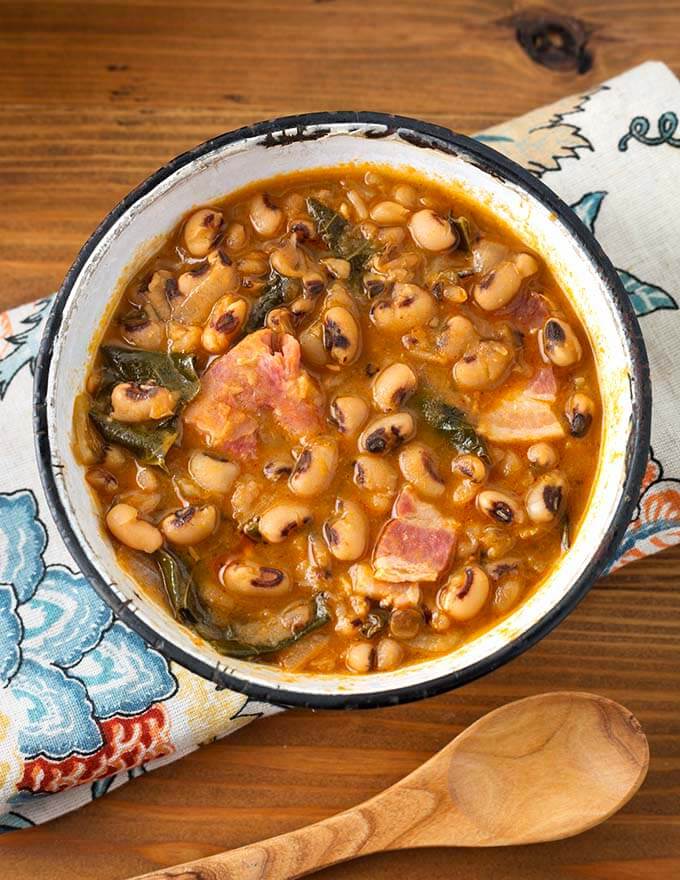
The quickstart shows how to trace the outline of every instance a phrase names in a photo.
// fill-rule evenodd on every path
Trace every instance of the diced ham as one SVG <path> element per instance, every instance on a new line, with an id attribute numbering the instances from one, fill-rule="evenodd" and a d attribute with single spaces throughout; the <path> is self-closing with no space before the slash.
<path id="1" fill-rule="evenodd" d="M 501 316 L 510 318 L 512 322 L 525 331 L 538 329 L 543 326 L 550 314 L 548 303 L 543 295 L 533 290 L 525 290 L 520 295 L 515 297 L 503 311 L 498 313 Z"/>
<path id="2" fill-rule="evenodd" d="M 300 363 L 300 345 L 292 335 L 276 336 L 269 328 L 250 334 L 240 343 L 212 363 L 202 378 L 200 392 L 187 408 L 184 415 L 184 426 L 210 448 L 240 459 L 254 457 L 257 446 L 258 415 L 270 412 L 278 425 L 294 441 L 322 430 L 324 399 L 322 392 Z"/>
<path id="3" fill-rule="evenodd" d="M 543 401 L 554 402 L 556 398 L 557 384 L 552 367 L 541 367 L 535 374 L 527 387 L 527 394 L 534 399 Z"/>
<path id="4" fill-rule="evenodd" d="M 379 537 L 374 551 L 373 566 L 375 576 L 380 580 L 400 583 L 405 581 L 424 582 L 436 582 L 447 569 L 455 547 L 458 525 L 454 520 L 445 517 L 432 505 L 422 501 L 410 486 L 406 486 L 400 493 L 394 505 L 393 517 L 384 527 Z"/>
<path id="5" fill-rule="evenodd" d="M 484 437 L 494 443 L 531 443 L 561 439 L 565 434 L 564 429 L 554 412 L 549 402 L 535 398 L 526 389 L 509 394 L 498 404 L 482 414 L 477 427 L 478 432 Z"/>
<path id="6" fill-rule="evenodd" d="M 358 563 L 351 566 L 349 570 L 352 587 L 352 593 L 398 608 L 417 607 L 423 598 L 419 586 L 415 583 L 404 582 L 400 583 L 391 583 L 377 579 L 373 574 L 370 567 L 367 563 Z"/>

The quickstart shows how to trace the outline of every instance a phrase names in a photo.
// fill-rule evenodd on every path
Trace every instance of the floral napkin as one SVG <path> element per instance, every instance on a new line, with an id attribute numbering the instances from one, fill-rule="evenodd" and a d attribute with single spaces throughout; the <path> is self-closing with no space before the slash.
<path id="1" fill-rule="evenodd" d="M 233 732 L 253 718 L 276 710 L 235 693 L 216 690 L 214 685 L 164 658 L 112 614 L 74 566 L 50 517 L 34 460 L 31 415 L 32 371 L 50 298 L 0 314 L 0 669 L 0 831 L 32 826 L 82 805 L 130 779 L 184 755 L 201 744 Z M 650 62 L 610 81 L 591 92 L 568 98 L 484 133 L 479 138 L 528 168 L 564 198 L 602 243 L 616 267 L 641 322 L 649 352 L 654 393 L 652 447 L 639 505 L 622 544 L 618 565 L 680 542 L 680 370 L 674 369 L 680 349 L 678 298 L 680 223 L 680 83 L 663 64 Z"/>

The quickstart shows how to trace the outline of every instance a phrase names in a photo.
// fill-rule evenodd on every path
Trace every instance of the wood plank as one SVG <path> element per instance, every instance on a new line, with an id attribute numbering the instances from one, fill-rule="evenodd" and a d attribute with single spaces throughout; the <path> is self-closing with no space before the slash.
<path id="1" fill-rule="evenodd" d="M 417 116 L 470 133 L 593 85 L 649 58 L 660 58 L 680 72 L 680 1 L 653 4 L 634 0 L 569 3 L 568 12 L 591 27 L 592 69 L 585 74 L 557 73 L 535 65 L 517 45 L 512 27 L 498 23 L 528 4 L 498 1 L 332 0 L 325 2 L 187 0 L 53 0 L 0 3 L 0 278 L 0 309 L 55 290 L 86 236 L 125 193 L 170 157 L 218 132 L 272 116 L 323 108 L 371 108 Z M 593 880 L 663 880 L 680 874 L 680 548 L 642 561 L 600 582 L 572 615 L 537 647 L 503 668 L 457 692 L 408 706 L 350 714 L 297 711 L 258 721 L 229 738 L 124 786 L 88 807 L 39 828 L 4 836 L 0 842 L 1 875 L 18 880 L 58 880 L 75 877 L 119 878 L 288 830 L 360 802 L 409 772 L 473 720 L 506 701 L 552 689 L 588 689 L 621 701 L 637 714 L 651 739 L 651 773 L 639 795 L 615 819 L 575 840 L 517 850 L 385 854 L 323 872 L 319 877 L 407 878 L 561 878 Z"/>

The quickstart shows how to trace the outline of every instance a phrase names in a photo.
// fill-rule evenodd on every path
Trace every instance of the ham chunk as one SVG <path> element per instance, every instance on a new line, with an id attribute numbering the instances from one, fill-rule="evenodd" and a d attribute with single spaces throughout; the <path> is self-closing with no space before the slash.
<path id="1" fill-rule="evenodd" d="M 564 428 L 555 414 L 549 401 L 536 398 L 535 391 L 525 390 L 511 393 L 493 408 L 483 413 L 479 421 L 477 430 L 484 437 L 494 443 L 531 443 L 561 439 L 565 436 Z"/>
<path id="2" fill-rule="evenodd" d="M 412 488 L 408 486 L 401 491 L 394 505 L 393 517 L 384 527 L 379 537 L 374 551 L 373 566 L 375 577 L 380 580 L 398 583 L 406 581 L 418 582 L 435 582 L 446 572 L 455 548 L 458 524 L 453 520 L 445 517 L 432 505 L 420 500 Z"/>
<path id="3" fill-rule="evenodd" d="M 399 609 L 418 606 L 422 598 L 421 590 L 417 584 L 408 582 L 394 583 L 379 580 L 373 574 L 370 566 L 366 563 L 358 563 L 351 566 L 349 570 L 353 594 L 378 601 L 382 604 L 391 606 Z"/>
<path id="4" fill-rule="evenodd" d="M 542 367 L 536 373 L 527 387 L 527 394 L 534 399 L 552 402 L 556 401 L 557 388 L 557 384 L 552 367 Z"/>
<path id="5" fill-rule="evenodd" d="M 202 378 L 200 392 L 187 408 L 184 415 L 184 428 L 194 434 L 209 448 L 240 459 L 254 457 L 257 447 L 258 416 L 271 413 L 275 423 L 294 441 L 320 432 L 323 426 L 324 396 L 315 382 L 301 365 L 299 342 L 289 334 L 277 335 L 267 328 L 253 333 L 212 363 Z"/>

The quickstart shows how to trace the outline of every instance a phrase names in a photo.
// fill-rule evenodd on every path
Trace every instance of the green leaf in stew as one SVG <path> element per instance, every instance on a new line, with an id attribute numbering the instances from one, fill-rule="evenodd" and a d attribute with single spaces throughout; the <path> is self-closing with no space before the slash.
<path id="1" fill-rule="evenodd" d="M 307 635 L 327 624 L 331 619 L 325 594 L 319 592 L 310 601 L 310 611 L 308 623 L 296 631 L 273 632 L 271 640 L 254 641 L 247 639 L 238 621 L 217 625 L 201 601 L 192 575 L 184 561 L 177 555 L 165 549 L 159 549 L 155 555 L 168 600 L 177 619 L 193 628 L 202 638 L 211 643 L 216 650 L 225 655 L 243 659 L 252 659 L 277 652 L 294 644 Z"/>
<path id="2" fill-rule="evenodd" d="M 423 394 L 418 397 L 415 402 L 425 421 L 434 428 L 444 433 L 450 442 L 459 452 L 475 454 L 488 463 L 491 460 L 484 440 L 477 432 L 467 416 L 461 409 L 436 398 Z"/>
<path id="3" fill-rule="evenodd" d="M 122 423 L 96 408 L 91 409 L 89 415 L 106 442 L 121 445 L 132 451 L 143 464 L 165 467 L 165 457 L 178 436 L 178 423 L 175 417 L 166 420 L 152 427 L 141 424 Z"/>
<path id="4" fill-rule="evenodd" d="M 182 402 L 189 402 L 198 392 L 200 385 L 193 356 L 175 353 L 154 352 L 115 346 L 103 346 L 101 350 L 105 363 L 107 378 L 114 382 L 155 383 L 179 394 Z"/>
<path id="5" fill-rule="evenodd" d="M 252 308 L 245 326 L 245 332 L 248 334 L 264 326 L 268 313 L 272 310 L 282 305 L 286 299 L 288 280 L 276 272 L 272 273 L 261 295 Z"/>

